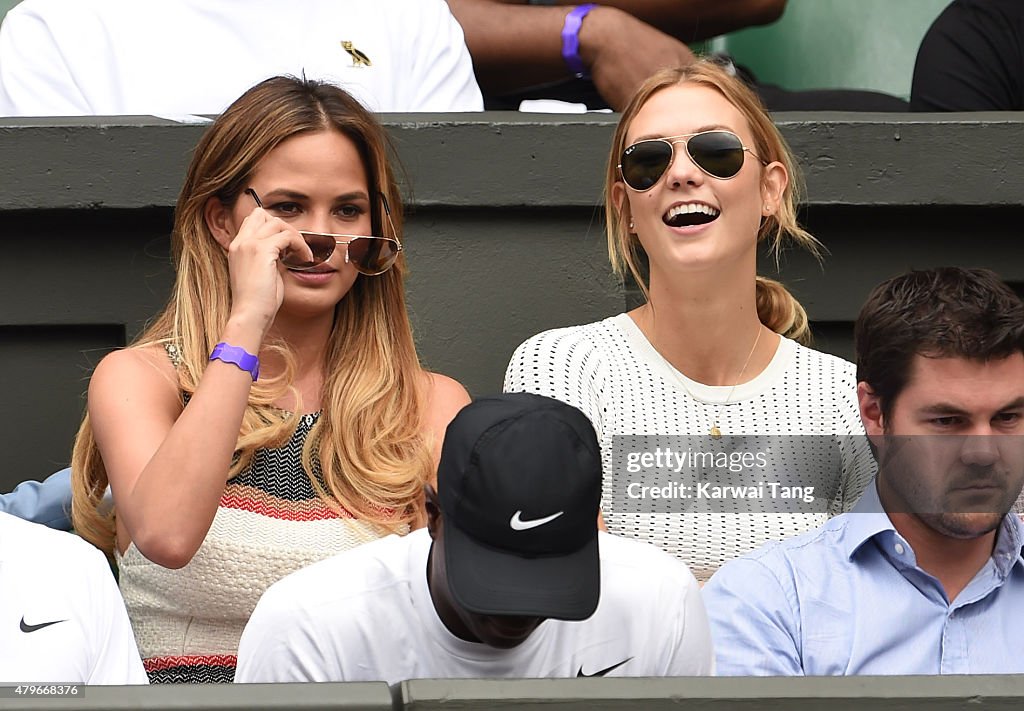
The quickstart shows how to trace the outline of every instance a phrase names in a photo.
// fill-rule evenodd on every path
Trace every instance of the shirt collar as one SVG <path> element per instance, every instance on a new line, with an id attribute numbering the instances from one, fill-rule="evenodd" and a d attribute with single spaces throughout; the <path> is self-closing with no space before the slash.
<path id="1" fill-rule="evenodd" d="M 876 479 L 873 479 L 851 512 L 844 515 L 848 518 L 843 539 L 844 552 L 850 560 L 864 544 L 881 533 L 889 531 L 894 535 L 900 536 L 882 507 L 877 491 Z M 1018 515 L 1011 511 L 1006 515 L 1001 523 L 992 559 L 1000 573 L 1005 576 L 1018 561 L 1024 562 L 1022 555 L 1024 548 L 1024 523 Z"/>
<path id="2" fill-rule="evenodd" d="M 895 533 L 895 529 L 888 516 L 883 509 L 878 496 L 875 479 L 872 480 L 851 512 L 845 514 L 847 521 L 843 538 L 844 552 L 850 560 L 864 544 L 882 532 L 889 531 Z"/>
<path id="3" fill-rule="evenodd" d="M 996 544 L 992 555 L 992 559 L 1000 575 L 1004 577 L 1008 575 L 1013 566 L 1022 561 L 1022 548 L 1024 548 L 1024 523 L 1018 515 L 1012 511 L 1004 517 L 998 533 Z"/>

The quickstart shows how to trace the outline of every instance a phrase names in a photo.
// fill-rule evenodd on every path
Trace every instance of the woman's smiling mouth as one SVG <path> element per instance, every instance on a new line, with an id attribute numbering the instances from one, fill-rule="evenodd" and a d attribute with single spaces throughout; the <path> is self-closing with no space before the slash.
<path id="1" fill-rule="evenodd" d="M 675 204 L 663 215 L 663 222 L 670 227 L 686 227 L 704 225 L 714 221 L 721 214 L 719 209 L 705 203 L 697 202 Z"/>

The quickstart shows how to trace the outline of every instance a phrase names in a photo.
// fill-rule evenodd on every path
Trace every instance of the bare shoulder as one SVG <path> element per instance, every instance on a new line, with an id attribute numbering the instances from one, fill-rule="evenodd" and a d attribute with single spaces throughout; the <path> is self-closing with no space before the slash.
<path id="1" fill-rule="evenodd" d="M 154 344 L 146 346 L 125 348 L 113 351 L 103 358 L 94 371 L 93 378 L 98 378 L 102 381 L 142 378 L 162 381 L 177 388 L 177 377 L 175 369 L 166 351 L 162 346 Z"/>
<path id="2" fill-rule="evenodd" d="M 445 375 L 424 370 L 422 381 L 426 398 L 426 416 L 429 421 L 438 422 L 442 420 L 445 428 L 459 410 L 471 401 L 469 394 L 463 385 L 456 380 Z"/>
<path id="3" fill-rule="evenodd" d="M 440 459 L 442 445 L 448 425 L 460 410 L 471 401 L 469 394 L 459 382 L 449 377 L 424 370 L 421 383 L 425 393 L 425 404 L 422 423 L 433 453 L 435 472 L 431 477 L 431 483 L 436 486 L 436 467 Z"/>
<path id="4" fill-rule="evenodd" d="M 174 366 L 161 345 L 129 348 L 110 353 L 97 366 L 90 382 L 88 400 L 88 411 L 92 429 L 115 499 L 129 491 L 182 412 L 183 404 Z"/>
<path id="5" fill-rule="evenodd" d="M 180 411 L 180 397 L 176 371 L 163 347 L 158 345 L 116 350 L 104 357 L 94 370 L 89 387 L 90 411 L 94 405 L 102 406 L 106 401 L 115 400 L 122 401 L 143 400 L 151 402 L 161 402 L 172 408 L 176 405 Z"/>

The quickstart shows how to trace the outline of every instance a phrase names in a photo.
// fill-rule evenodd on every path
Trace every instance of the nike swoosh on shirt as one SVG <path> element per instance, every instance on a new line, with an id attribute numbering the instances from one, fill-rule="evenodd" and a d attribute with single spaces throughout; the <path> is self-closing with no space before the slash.
<path id="1" fill-rule="evenodd" d="M 514 530 L 520 531 L 532 529 L 550 522 L 564 514 L 563 510 L 549 516 L 537 519 L 527 520 L 521 520 L 522 511 L 520 510 L 515 512 L 510 521 L 510 527 Z"/>
<path id="2" fill-rule="evenodd" d="M 23 616 L 20 622 L 20 630 L 24 633 L 31 633 L 58 623 L 64 622 L 67 620 L 58 620 L 32 625 L 27 624 Z"/>
<path id="3" fill-rule="evenodd" d="M 577 677 L 602 677 L 619 667 L 630 661 L 634 657 L 630 657 L 626 659 L 597 672 L 592 674 L 585 674 L 581 665 L 577 674 Z"/>

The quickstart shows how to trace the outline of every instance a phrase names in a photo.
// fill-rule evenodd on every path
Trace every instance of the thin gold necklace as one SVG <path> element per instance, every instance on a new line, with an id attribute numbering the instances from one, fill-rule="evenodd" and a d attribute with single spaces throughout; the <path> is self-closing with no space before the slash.
<path id="1" fill-rule="evenodd" d="M 759 342 L 764 326 L 759 321 L 756 337 L 741 369 L 725 400 L 720 403 L 713 419 L 709 434 L 713 439 L 719 439 L 723 436 L 720 426 L 720 416 L 725 406 L 729 404 L 736 388 L 740 383 Z M 671 369 L 676 375 L 679 382 L 690 397 L 696 402 L 701 402 L 687 384 L 685 376 L 666 360 Z M 653 345 L 652 341 L 644 334 L 645 338 Z M 640 328 L 642 334 L 644 329 Z"/>
<path id="2" fill-rule="evenodd" d="M 736 388 L 741 381 L 751 358 L 758 344 L 761 334 L 764 329 L 762 325 L 759 324 L 755 340 L 741 369 L 725 400 L 719 404 L 718 409 L 715 414 L 709 434 L 713 439 L 719 439 L 723 436 L 719 426 L 720 420 L 720 416 L 725 406 L 730 402 Z"/>

